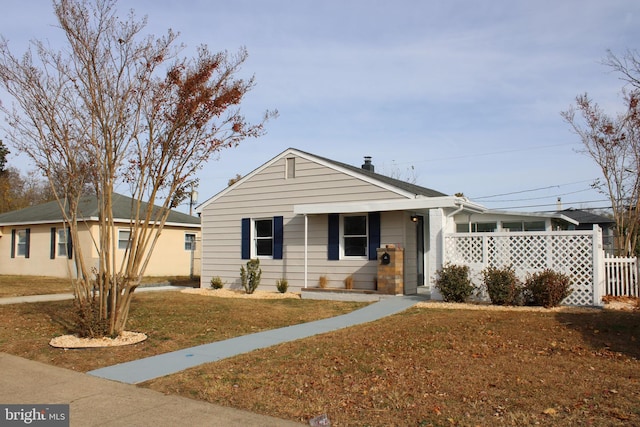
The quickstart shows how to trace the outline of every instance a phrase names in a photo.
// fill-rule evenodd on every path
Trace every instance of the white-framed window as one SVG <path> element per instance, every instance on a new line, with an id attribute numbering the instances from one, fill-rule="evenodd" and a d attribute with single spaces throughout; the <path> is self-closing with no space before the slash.
<path id="1" fill-rule="evenodd" d="M 17 256 L 26 257 L 27 252 L 28 238 L 26 229 L 16 230 L 16 245 L 15 252 Z"/>
<path id="2" fill-rule="evenodd" d="M 366 257 L 368 250 L 368 237 L 367 215 L 346 215 L 342 217 L 342 247 L 344 257 Z"/>
<path id="3" fill-rule="evenodd" d="M 131 234 L 131 231 L 127 229 L 128 230 L 118 230 L 118 249 L 120 249 L 125 250 L 129 248 L 129 242 Z"/>
<path id="4" fill-rule="evenodd" d="M 492 232 L 496 231 L 497 227 L 497 222 L 475 222 L 473 223 L 464 223 L 456 224 L 456 232 L 462 233 L 467 232 Z"/>
<path id="5" fill-rule="evenodd" d="M 196 249 L 196 234 L 192 233 L 185 233 L 185 237 L 184 246 L 185 251 L 192 251 Z"/>
<path id="6" fill-rule="evenodd" d="M 66 228 L 57 229 L 57 257 L 68 257 L 68 251 L 67 247 L 68 241 L 68 232 Z"/>
<path id="7" fill-rule="evenodd" d="M 273 248 L 274 238 L 273 221 L 272 217 L 267 219 L 254 219 L 253 235 L 255 256 L 260 257 L 269 257 L 273 256 Z"/>
<path id="8" fill-rule="evenodd" d="M 516 232 L 517 231 L 544 231 L 546 230 L 544 221 L 510 221 L 508 222 L 502 222 L 502 229 L 508 231 Z"/>

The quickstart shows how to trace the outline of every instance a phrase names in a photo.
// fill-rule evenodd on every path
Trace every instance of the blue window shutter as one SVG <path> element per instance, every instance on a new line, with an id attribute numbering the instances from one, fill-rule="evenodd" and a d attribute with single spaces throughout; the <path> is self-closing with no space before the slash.
<path id="1" fill-rule="evenodd" d="M 380 212 L 370 212 L 368 216 L 369 234 L 368 257 L 369 260 L 377 260 L 377 250 L 380 246 L 381 240 L 381 227 Z"/>
<path id="2" fill-rule="evenodd" d="M 70 228 L 67 228 L 67 255 L 69 259 L 72 259 L 73 255 L 73 243 L 71 235 L 71 231 Z"/>
<path id="3" fill-rule="evenodd" d="M 251 225 L 250 218 L 242 218 L 241 223 L 241 253 L 242 259 L 250 259 L 251 249 L 251 238 L 250 227 Z"/>
<path id="4" fill-rule="evenodd" d="M 30 254 L 30 230 L 28 227 L 26 230 L 26 237 L 25 254 L 25 258 L 29 258 Z"/>
<path id="5" fill-rule="evenodd" d="M 283 259 L 283 216 L 274 216 L 273 221 L 273 231 L 274 235 L 273 246 L 273 259 Z"/>
<path id="6" fill-rule="evenodd" d="M 339 233 L 339 214 L 328 214 L 328 260 L 339 260 L 339 242 L 340 238 Z"/>
<path id="7" fill-rule="evenodd" d="M 51 241 L 50 244 L 50 259 L 55 259 L 56 251 L 56 229 L 57 228 L 53 227 L 50 230 Z"/>
<path id="8" fill-rule="evenodd" d="M 14 229 L 12 229 L 11 234 L 11 258 L 15 258 L 16 240 L 16 230 Z"/>

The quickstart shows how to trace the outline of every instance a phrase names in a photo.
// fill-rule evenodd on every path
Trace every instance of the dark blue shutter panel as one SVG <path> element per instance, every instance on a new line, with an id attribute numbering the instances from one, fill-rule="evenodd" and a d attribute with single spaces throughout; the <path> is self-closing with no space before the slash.
<path id="1" fill-rule="evenodd" d="M 273 259 L 277 259 L 279 260 L 283 259 L 283 216 L 274 216 L 273 221 L 273 231 L 274 235 L 273 246 Z"/>
<path id="2" fill-rule="evenodd" d="M 339 233 L 339 214 L 328 214 L 328 260 L 339 260 L 339 242 L 340 238 Z"/>
<path id="3" fill-rule="evenodd" d="M 50 259 L 55 259 L 56 249 L 56 229 L 57 228 L 53 227 L 50 230 L 50 237 L 51 235 L 50 241 L 51 239 L 50 246 Z"/>
<path id="4" fill-rule="evenodd" d="M 241 253 L 242 259 L 250 259 L 251 249 L 251 236 L 250 229 L 251 225 L 250 218 L 242 218 L 241 223 Z"/>
<path id="5" fill-rule="evenodd" d="M 381 227 L 380 212 L 370 212 L 368 216 L 369 234 L 368 257 L 369 260 L 377 260 L 377 250 L 380 246 L 381 240 Z"/>
<path id="6" fill-rule="evenodd" d="M 25 254 L 25 258 L 29 258 L 30 256 L 30 230 L 28 227 L 26 230 L 26 237 Z"/>
<path id="7" fill-rule="evenodd" d="M 73 255 L 73 243 L 71 235 L 71 231 L 70 228 L 67 228 L 67 255 L 69 259 L 72 259 Z"/>
<path id="8" fill-rule="evenodd" d="M 12 229 L 11 234 L 11 258 L 15 258 L 16 240 L 16 230 L 14 229 Z"/>

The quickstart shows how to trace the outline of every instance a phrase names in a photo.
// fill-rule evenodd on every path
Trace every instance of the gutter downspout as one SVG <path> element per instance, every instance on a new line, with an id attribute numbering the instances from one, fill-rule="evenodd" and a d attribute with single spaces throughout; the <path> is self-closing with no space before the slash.
<path id="1" fill-rule="evenodd" d="M 306 214 L 304 214 L 304 288 L 306 289 L 307 287 L 308 271 L 308 218 Z"/>
<path id="2" fill-rule="evenodd" d="M 448 214 L 447 213 L 447 218 L 449 218 L 461 212 L 464 208 L 464 203 L 462 203 L 458 209 Z"/>

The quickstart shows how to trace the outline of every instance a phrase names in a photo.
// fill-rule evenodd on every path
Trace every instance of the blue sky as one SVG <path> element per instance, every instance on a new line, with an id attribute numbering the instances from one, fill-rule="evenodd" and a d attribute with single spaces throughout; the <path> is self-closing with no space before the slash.
<path id="1" fill-rule="evenodd" d="M 237 148 L 225 151 L 201 171 L 199 192 L 201 202 L 225 188 L 230 177 L 248 173 L 290 146 L 359 167 L 365 155 L 371 156 L 378 172 L 416 178 L 416 183 L 449 194 L 460 192 L 488 207 L 532 211 L 553 210 L 557 196 L 562 198 L 564 208 L 605 207 L 604 197 L 590 189 L 590 183 L 601 175 L 593 160 L 578 152 L 582 145 L 559 114 L 573 103 L 576 95 L 587 92 L 612 114 L 621 109 L 621 81 L 601 63 L 608 49 L 621 56 L 625 50 L 640 48 L 640 2 L 633 0 L 539 0 L 447 1 L 409 0 L 382 1 L 368 0 L 267 0 L 211 1 L 121 0 L 122 16 L 132 7 L 138 16 L 148 15 L 147 33 L 160 35 L 169 28 L 180 32 L 185 55 L 192 56 L 197 45 L 206 44 L 213 50 L 235 50 L 244 45 L 250 53 L 242 74 L 255 76 L 257 84 L 242 107 L 248 119 L 256 121 L 266 109 L 279 109 L 280 117 L 268 123 L 268 135 L 256 140 L 247 140 Z M 43 0 L 3 0 L 0 18 L 0 34 L 7 38 L 14 53 L 23 53 L 29 39 L 48 39 L 52 46 L 61 46 L 61 32 L 56 29 L 50 2 Z M 25 159 L 12 156 L 8 161 L 24 170 L 32 168 Z M 1 94 L 3 104 L 11 101 Z"/>

